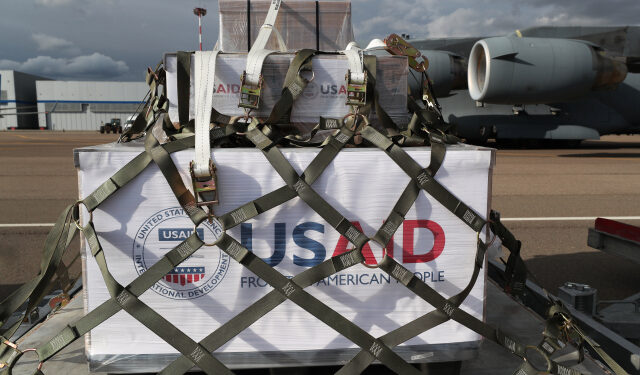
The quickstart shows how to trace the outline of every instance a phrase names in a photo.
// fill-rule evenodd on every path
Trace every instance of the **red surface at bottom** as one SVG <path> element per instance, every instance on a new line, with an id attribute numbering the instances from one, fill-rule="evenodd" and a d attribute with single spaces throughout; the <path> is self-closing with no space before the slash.
<path id="1" fill-rule="evenodd" d="M 640 227 L 638 227 L 608 219 L 601 218 L 597 218 L 595 222 L 595 229 L 599 231 L 603 232 L 620 237 L 637 242 L 640 242 Z"/>

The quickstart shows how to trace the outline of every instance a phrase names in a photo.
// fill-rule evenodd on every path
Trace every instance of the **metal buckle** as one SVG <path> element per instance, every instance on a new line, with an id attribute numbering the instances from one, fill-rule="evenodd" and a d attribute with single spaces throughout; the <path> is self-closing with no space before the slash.
<path id="1" fill-rule="evenodd" d="M 425 72 L 428 67 L 428 60 L 422 55 L 420 51 L 402 38 L 396 34 L 391 34 L 386 38 L 384 40 L 385 48 L 391 55 L 400 55 L 408 57 L 408 62 L 410 67 L 419 72 Z M 422 61 L 418 62 L 418 58 L 422 58 Z"/>
<path id="2" fill-rule="evenodd" d="M 243 108 L 250 109 L 258 109 L 260 101 L 261 91 L 264 81 L 263 75 L 260 73 L 259 81 L 257 86 L 248 85 L 246 82 L 246 71 L 244 71 L 241 77 L 240 100 L 238 106 Z"/>
<path id="3" fill-rule="evenodd" d="M 210 161 L 209 172 L 209 176 L 202 178 L 196 177 L 194 171 L 194 162 L 190 162 L 190 170 L 192 181 L 196 206 L 200 207 L 207 206 L 210 212 L 208 212 L 210 220 L 213 216 L 213 204 L 219 204 L 218 196 L 216 168 L 211 159 Z M 204 197 L 210 194 L 213 194 L 212 199 L 200 201 L 199 198 L 208 199 Z"/>
<path id="4" fill-rule="evenodd" d="M 365 105 L 366 101 L 367 81 L 367 71 L 364 72 L 364 80 L 362 84 L 357 84 L 351 81 L 351 73 L 349 69 L 345 78 L 347 85 L 347 97 L 346 104 L 352 106 L 361 106 Z"/>
<path id="5" fill-rule="evenodd" d="M 71 217 L 74 223 L 78 230 L 83 231 L 84 229 L 80 224 L 80 213 L 79 208 L 80 204 L 84 205 L 87 210 L 89 213 L 89 222 L 93 222 L 93 211 L 89 211 L 88 207 L 86 205 L 83 200 L 78 200 L 73 206 L 72 208 Z M 77 211 L 77 218 L 76 215 L 76 209 Z"/>
<path id="6" fill-rule="evenodd" d="M 3 343 L 11 348 L 15 352 L 9 357 L 8 362 L 4 363 L 4 362 L 0 363 L 0 369 L 8 368 L 7 369 L 6 375 L 11 375 L 13 367 L 16 365 L 19 360 L 25 353 L 30 352 L 34 352 L 38 351 L 34 348 L 30 348 L 22 350 L 19 349 L 17 344 L 13 343 L 6 339 Z M 43 365 L 43 361 L 40 361 L 37 367 L 37 370 L 41 370 Z"/>

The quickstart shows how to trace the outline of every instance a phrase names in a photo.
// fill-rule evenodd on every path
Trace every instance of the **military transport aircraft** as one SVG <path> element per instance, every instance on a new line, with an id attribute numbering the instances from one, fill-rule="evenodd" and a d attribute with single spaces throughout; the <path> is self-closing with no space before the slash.
<path id="1" fill-rule="evenodd" d="M 527 139 L 552 139 L 578 143 L 585 139 L 598 139 L 601 135 L 640 133 L 640 27 L 535 27 L 499 37 L 475 38 L 411 39 L 410 43 L 421 51 L 429 60 L 428 72 L 441 105 L 445 120 L 457 126 L 459 135 L 474 143 L 482 143 L 491 137 L 500 140 Z M 418 89 L 419 85 L 415 80 L 411 89 Z"/>

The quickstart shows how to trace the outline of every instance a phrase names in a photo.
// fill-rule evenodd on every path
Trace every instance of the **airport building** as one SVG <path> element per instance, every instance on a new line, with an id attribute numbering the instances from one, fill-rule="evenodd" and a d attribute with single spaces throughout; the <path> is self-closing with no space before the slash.
<path id="1" fill-rule="evenodd" d="M 145 103 L 141 102 L 149 89 L 145 82 L 111 82 L 89 81 L 37 81 L 36 86 L 39 127 L 51 130 L 75 130 L 98 131 L 101 124 L 111 123 L 113 119 L 119 119 L 122 125 Z"/>
<path id="2" fill-rule="evenodd" d="M 115 118 L 122 125 L 142 107 L 144 98 L 148 91 L 148 87 L 145 82 L 65 81 L 57 81 L 42 77 L 11 70 L 0 70 L 0 130 L 25 129 L 43 129 L 61 131 L 79 130 L 84 131 L 99 131 L 101 124 L 111 123 Z"/>
<path id="3" fill-rule="evenodd" d="M 10 70 L 0 70 L 0 130 L 13 129 L 29 129 L 38 127 L 38 121 L 36 91 L 36 81 L 40 81 L 45 82 L 48 78 L 33 75 Z"/>

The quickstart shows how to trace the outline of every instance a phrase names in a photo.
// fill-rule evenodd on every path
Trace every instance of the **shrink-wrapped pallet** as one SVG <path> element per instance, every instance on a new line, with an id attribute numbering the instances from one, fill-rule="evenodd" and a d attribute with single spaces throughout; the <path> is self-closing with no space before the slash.
<path id="1" fill-rule="evenodd" d="M 302 135 L 307 134 L 319 120 L 320 116 L 326 117 L 341 118 L 350 112 L 350 107 L 346 105 L 347 93 L 345 77 L 349 67 L 346 56 L 338 54 L 320 54 L 312 59 L 313 79 L 292 106 L 291 120 Z M 376 89 L 379 95 L 379 103 L 396 125 L 402 128 L 408 123 L 407 102 L 407 86 L 408 64 L 405 56 L 377 56 L 376 73 Z M 246 66 L 247 54 L 219 54 L 217 58 L 213 100 L 213 108 L 224 115 L 237 116 L 244 114 L 244 109 L 238 107 L 240 96 L 240 78 Z M 294 54 L 273 54 L 266 59 L 262 69 L 264 80 L 259 110 L 252 111 L 252 115 L 267 118 L 275 103 L 281 98 L 283 82 Z M 165 54 L 164 60 L 167 73 L 167 83 L 170 119 L 178 123 L 177 64 L 176 54 Z M 191 78 L 189 107 L 190 119 L 194 119 L 194 74 Z M 371 118 L 374 125 L 378 127 L 374 109 Z M 191 56 L 191 69 L 193 73 L 194 55 Z M 372 96 L 372 91 L 366 94 Z"/>
<path id="2" fill-rule="evenodd" d="M 351 5 L 349 1 L 293 1 L 282 2 L 275 26 L 282 36 L 288 51 L 294 51 L 305 48 L 311 48 L 326 51 L 344 50 L 349 42 L 354 41 L 354 36 L 351 21 Z M 220 15 L 219 30 L 219 48 L 225 52 L 247 52 L 249 43 L 253 44 L 266 17 L 271 1 L 261 0 L 219 0 Z M 280 50 L 276 37 L 272 35 L 266 49 Z"/>
<path id="3" fill-rule="evenodd" d="M 193 232 L 193 225 L 181 208 L 159 169 L 153 164 L 93 212 L 93 220 L 111 272 L 125 286 L 144 272 L 164 254 Z M 141 296 L 142 300 L 197 342 L 274 289 L 216 247 L 203 247 Z M 360 350 L 355 345 L 292 302 L 286 300 L 213 354 L 231 368 L 297 366 L 339 364 L 351 359 Z M 459 293 L 468 283 L 474 268 L 477 234 L 433 198 L 422 192 L 387 247 L 387 252 L 446 298 Z M 352 246 L 299 198 L 295 198 L 227 231 L 231 236 L 286 276 L 294 276 Z M 375 149 L 344 149 L 333 161 L 312 187 L 343 215 L 370 236 L 381 226 L 409 181 L 409 177 L 382 151 Z M 433 310 L 431 306 L 381 270 L 356 265 L 306 288 L 308 292 L 374 336 L 379 337 Z M 120 312 L 86 335 L 86 348 L 91 370 L 109 372 L 156 372 L 178 356 L 175 350 L 125 312 Z M 212 158 L 217 167 L 220 204 L 215 207 L 216 215 L 222 215 L 285 184 L 258 149 L 213 149 Z M 450 146 L 436 179 L 479 214 L 486 217 L 490 203 L 494 150 L 463 145 Z M 476 354 L 481 337 L 452 320 L 402 343 L 396 350 L 406 360 L 413 362 L 465 360 Z M 89 147 L 76 150 L 80 197 L 86 196 L 144 149 L 142 144 L 133 143 Z M 86 247 L 83 258 L 85 310 L 90 311 L 109 298 L 98 266 Z M 484 319 L 485 277 L 484 271 L 461 308 L 478 318 Z M 320 150 L 312 148 L 280 150 L 301 174 Z M 189 162 L 195 157 L 192 149 L 171 154 L 186 185 L 190 187 Z M 430 162 L 430 148 L 407 148 L 410 156 L 424 167 Z M 201 224 L 197 233 L 209 242 L 215 228 Z M 365 254 L 380 257 L 382 250 L 372 244 L 364 247 Z"/>

